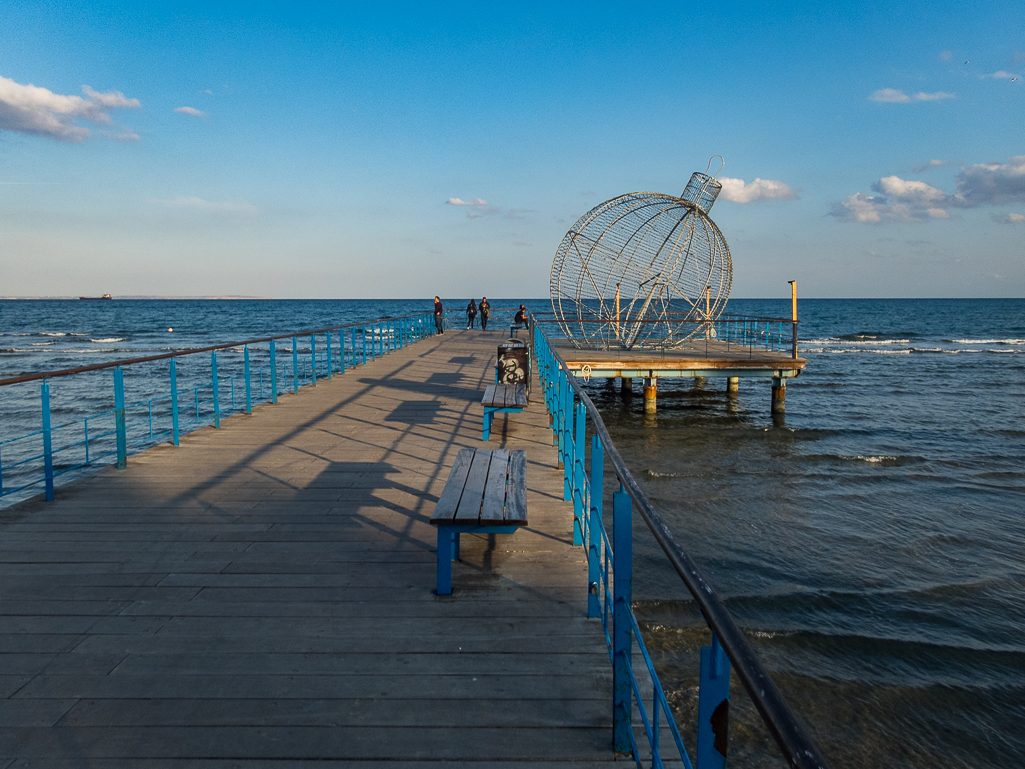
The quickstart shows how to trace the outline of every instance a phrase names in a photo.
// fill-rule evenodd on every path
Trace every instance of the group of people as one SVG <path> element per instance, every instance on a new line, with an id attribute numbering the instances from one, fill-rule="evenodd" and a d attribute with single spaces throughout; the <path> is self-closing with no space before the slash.
<path id="1" fill-rule="evenodd" d="M 474 328 L 477 316 L 480 315 L 481 329 L 486 331 L 491 312 L 491 308 L 486 296 L 482 297 L 479 307 L 472 298 L 466 308 L 467 322 L 467 330 Z"/>
<path id="2" fill-rule="evenodd" d="M 476 320 L 479 314 L 482 331 L 486 330 L 491 313 L 491 307 L 486 296 L 481 299 L 479 306 L 472 298 L 466 308 L 467 324 L 467 330 L 475 328 Z M 434 302 L 434 316 L 437 334 L 444 334 L 444 312 L 442 303 L 439 297 L 435 295 Z M 513 322 L 517 324 L 527 324 L 528 312 L 522 303 Z"/>

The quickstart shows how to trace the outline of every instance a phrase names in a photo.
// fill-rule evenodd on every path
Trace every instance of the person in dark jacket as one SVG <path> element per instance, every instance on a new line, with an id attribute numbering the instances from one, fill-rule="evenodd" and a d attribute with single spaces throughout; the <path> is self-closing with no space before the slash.
<path id="1" fill-rule="evenodd" d="M 436 332 L 439 334 L 443 334 L 443 306 L 440 299 L 437 295 L 434 299 L 434 318 L 436 326 Z"/>
<path id="2" fill-rule="evenodd" d="M 486 330 L 488 321 L 490 317 L 491 308 L 486 296 L 483 297 L 479 306 L 482 330 Z"/>
<path id="3" fill-rule="evenodd" d="M 471 299 L 466 309 L 467 319 L 467 330 L 471 329 L 475 327 L 475 322 L 478 312 L 477 306 L 474 300 Z"/>
<path id="4" fill-rule="evenodd" d="M 523 324 L 525 327 L 528 323 L 528 312 L 525 305 L 521 304 L 515 316 L 514 321 L 515 324 Z"/>

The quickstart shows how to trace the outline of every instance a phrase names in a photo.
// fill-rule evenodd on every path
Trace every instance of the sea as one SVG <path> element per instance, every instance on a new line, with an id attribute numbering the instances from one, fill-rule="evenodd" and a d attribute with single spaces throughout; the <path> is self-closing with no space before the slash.
<path id="1" fill-rule="evenodd" d="M 800 356 L 808 358 L 807 370 L 788 383 L 785 415 L 771 415 L 769 382 L 742 378 L 738 395 L 728 396 L 723 379 L 660 381 L 657 414 L 644 415 L 640 396 L 625 397 L 616 386 L 594 380 L 586 385 L 626 462 L 746 634 L 833 767 L 1004 767 L 1025 765 L 1025 299 L 802 299 L 799 303 Z M 121 300 L 101 301 L 0 301 L 0 378 L 415 312 L 431 312 L 429 300 Z M 708 631 L 659 548 L 638 520 L 635 541 L 635 609 L 662 681 L 689 744 L 693 742 L 699 648 L 709 640 Z M 783 762 L 734 675 L 731 705 L 730 766 L 779 767 Z M 55 423 L 113 407 L 110 370 L 50 381 Z M 38 427 L 40 386 L 37 382 L 0 388 L 0 442 Z M 166 360 L 126 376 L 126 391 L 145 445 L 145 402 L 167 391 Z M 730 300 L 727 313 L 786 318 L 791 306 L 784 300 Z M 199 389 L 210 370 L 181 363 L 181 382 Z M 493 307 L 551 308 L 547 300 L 492 300 Z M 230 373 L 239 371 L 239 350 L 222 363 Z M 447 308 L 465 307 L 467 298 L 446 300 Z"/>

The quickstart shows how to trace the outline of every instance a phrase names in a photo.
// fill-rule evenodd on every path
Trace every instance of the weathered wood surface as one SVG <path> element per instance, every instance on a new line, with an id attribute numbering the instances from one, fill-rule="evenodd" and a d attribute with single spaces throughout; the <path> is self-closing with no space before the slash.
<path id="1" fill-rule="evenodd" d="M 490 408 L 526 408 L 528 404 L 527 392 L 524 384 L 496 384 L 487 385 L 482 401 L 482 406 Z"/>
<path id="2" fill-rule="evenodd" d="M 523 450 L 495 449 L 464 449 L 460 450 L 438 503 L 431 515 L 430 522 L 435 525 L 504 524 L 524 525 L 528 522 L 525 504 L 525 459 Z"/>
<path id="3" fill-rule="evenodd" d="M 428 520 L 461 447 L 482 447 L 479 395 L 492 373 L 495 340 L 491 334 L 467 331 L 430 339 L 241 416 L 183 437 L 181 448 L 164 445 L 130 458 L 127 470 L 109 469 L 62 489 L 53 503 L 29 502 L 0 513 L 0 766 L 223 767 L 288 766 L 307 760 L 335 759 L 349 767 L 388 758 L 396 766 L 537 762 L 569 767 L 611 761 L 610 670 L 599 624 L 586 618 L 585 551 L 572 547 L 572 520 L 542 403 L 535 404 L 513 421 L 498 419 L 494 430 L 502 448 L 524 449 L 530 525 L 512 536 L 463 535 L 462 562 L 453 564 L 457 590 L 451 598 L 434 596 L 435 532 Z"/>
<path id="4" fill-rule="evenodd" d="M 625 370 L 629 371 L 652 370 L 719 370 L 740 369 L 801 371 L 806 367 L 807 358 L 793 358 L 788 346 L 783 353 L 755 347 L 751 348 L 718 340 L 706 341 L 702 339 L 689 342 L 687 348 L 662 351 L 644 350 L 595 350 L 577 349 L 567 344 L 554 344 L 553 347 L 563 359 L 570 370 L 579 370 L 588 365 L 593 370 Z"/>

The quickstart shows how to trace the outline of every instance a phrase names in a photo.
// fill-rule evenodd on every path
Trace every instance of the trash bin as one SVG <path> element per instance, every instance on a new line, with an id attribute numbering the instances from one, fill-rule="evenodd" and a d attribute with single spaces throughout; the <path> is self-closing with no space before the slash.
<path id="1" fill-rule="evenodd" d="M 525 342 L 518 339 L 510 339 L 497 347 L 496 382 L 500 384 L 525 384 L 530 392 L 530 368 L 529 351 Z"/>

